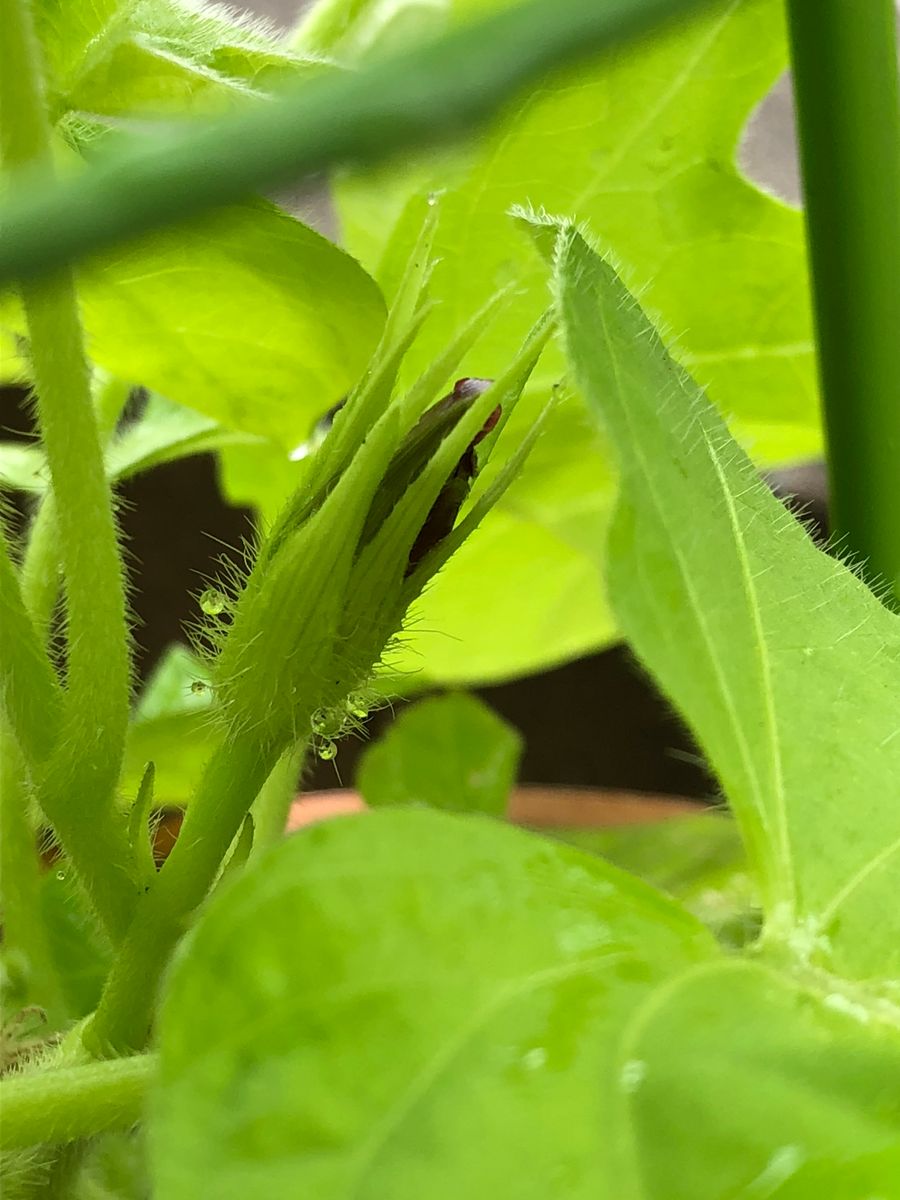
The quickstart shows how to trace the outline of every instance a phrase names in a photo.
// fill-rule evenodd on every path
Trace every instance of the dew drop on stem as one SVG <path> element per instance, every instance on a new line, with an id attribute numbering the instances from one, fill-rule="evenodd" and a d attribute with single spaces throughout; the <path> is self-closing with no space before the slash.
<path id="1" fill-rule="evenodd" d="M 214 588 L 208 588 L 204 590 L 199 599 L 201 609 L 206 615 L 216 616 L 221 614 L 226 609 L 226 597 L 222 592 Z"/>

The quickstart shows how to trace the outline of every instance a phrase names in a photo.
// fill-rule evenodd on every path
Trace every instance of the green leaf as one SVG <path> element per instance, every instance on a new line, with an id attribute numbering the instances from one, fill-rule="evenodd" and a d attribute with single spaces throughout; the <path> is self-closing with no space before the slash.
<path id="1" fill-rule="evenodd" d="M 862 1197 L 877 1197 L 881 1200 L 900 1200 L 900 1142 L 886 1149 L 864 1154 L 856 1154 L 846 1158 L 825 1157 L 809 1163 L 804 1163 L 779 1186 L 764 1194 L 767 1200 L 818 1200 L 827 1194 L 828 1200 L 858 1200 Z"/>
<path id="2" fill-rule="evenodd" d="M 877 1013 L 837 989 L 816 991 L 754 963 L 725 960 L 696 969 L 660 991 L 638 1011 L 621 1048 L 621 1069 L 632 1081 L 627 1116 L 644 1200 L 714 1200 L 782 1196 L 779 1186 L 800 1170 L 814 1168 L 825 1188 L 816 1192 L 787 1190 L 787 1196 L 897 1197 L 896 1149 L 900 1116 L 900 1037 L 896 1022 L 881 1023 Z M 830 1168 L 851 1157 L 882 1154 L 870 1176 L 871 1190 L 832 1192 Z"/>
<path id="3" fill-rule="evenodd" d="M 168 650 L 146 685 L 128 730 L 120 789 L 131 798 L 136 795 L 148 762 L 155 765 L 154 794 L 156 808 L 184 806 L 195 788 L 209 757 L 222 736 L 212 711 L 212 693 L 208 687 L 195 688 L 206 681 L 207 671 L 184 646 L 176 644 Z"/>
<path id="4" fill-rule="evenodd" d="M 768 920 L 765 936 L 771 951 L 820 963 L 842 975 L 873 980 L 895 980 L 900 970 L 900 918 L 895 901 L 900 881 L 900 814 L 895 799 L 900 762 L 900 623 L 847 567 L 815 548 L 801 524 L 773 498 L 697 386 L 673 364 L 651 325 L 610 267 L 569 228 L 560 237 L 556 282 L 569 357 L 591 410 L 608 430 L 620 459 L 623 490 L 609 548 L 608 580 L 611 599 L 629 641 L 688 720 L 723 784 L 759 878 Z"/>
<path id="5" fill-rule="evenodd" d="M 311 422 L 345 393 L 365 367 L 384 325 L 384 305 L 376 286 L 354 261 L 316 233 L 267 203 L 252 201 L 155 236 L 84 266 L 80 274 L 80 294 L 93 359 L 117 377 L 143 384 L 229 428 L 271 437 L 289 451 L 304 438 Z"/>
<path id="6" fill-rule="evenodd" d="M 158 395 L 151 395 L 140 418 L 110 442 L 106 455 L 107 476 L 112 480 L 124 480 L 154 467 L 183 458 L 232 446 L 266 446 L 272 452 L 269 443 L 255 435 L 224 428 L 212 419 L 169 401 Z M 0 442 L 0 487 L 10 490 L 44 491 L 50 479 L 44 454 L 36 445 Z"/>
<path id="7" fill-rule="evenodd" d="M 443 191 L 435 249 L 440 258 L 431 290 L 448 322 L 458 321 L 497 286 L 514 283 L 518 302 L 485 334 L 471 372 L 489 376 L 503 363 L 545 301 L 545 272 L 536 254 L 508 220 L 510 206 L 528 203 L 590 222 L 626 265 L 625 279 L 679 337 L 678 352 L 763 461 L 812 453 L 820 447 L 801 215 L 752 187 L 735 164 L 736 143 L 751 111 L 786 64 L 780 0 L 748 0 L 710 7 L 709 14 L 677 25 L 575 75 L 548 82 L 496 119 L 486 135 L 452 155 L 433 155 L 398 173 L 397 167 L 346 177 L 338 186 L 338 205 L 347 246 L 385 283 L 390 274 L 393 241 L 428 190 Z M 414 630 L 401 669 L 420 670 L 427 681 L 482 680 L 521 673 L 564 660 L 610 639 L 616 627 L 595 585 L 595 547 L 604 537 L 612 499 L 611 477 L 602 441 L 561 406 L 550 420 L 546 438 L 557 450 L 555 493 L 534 507 L 529 498 L 542 492 L 540 450 L 512 491 L 420 605 L 420 628 L 447 631 L 452 643 Z M 526 594 L 534 623 L 528 631 L 494 616 L 518 611 Z M 561 358 L 547 355 L 536 386 L 561 373 Z M 468 0 L 444 5 L 454 20 L 473 10 Z M 426 360 L 434 346 L 426 332 L 416 351 Z M 509 538 L 509 554 L 492 563 L 493 550 Z M 492 606 L 483 619 L 478 604 L 482 599 Z"/>
<path id="8" fill-rule="evenodd" d="M 49 471 L 44 454 L 36 445 L 18 442 L 0 442 L 0 488 L 9 491 L 44 491 L 49 480 Z"/>
<path id="9" fill-rule="evenodd" d="M 519 734 L 474 696 L 458 694 L 424 700 L 398 718 L 380 741 L 365 753 L 357 773 L 357 786 L 369 806 L 420 804 L 452 811 L 480 811 L 499 817 L 505 814 L 509 793 L 515 781 L 522 744 Z"/>
<path id="10" fill-rule="evenodd" d="M 107 453 L 107 471 L 111 479 L 125 479 L 159 465 L 197 454 L 206 453 L 233 445 L 258 445 L 262 440 L 258 436 L 223 427 L 211 418 L 175 404 L 158 395 L 151 395 L 139 419 L 112 442 Z"/>
<path id="11" fill-rule="evenodd" d="M 623 1195 L 606 1181 L 612 1149 L 608 1125 L 622 1095 L 612 1069 L 612 1041 L 631 1011 L 660 982 L 715 952 L 700 926 L 649 889 L 596 860 L 491 820 L 410 810 L 367 814 L 313 828 L 288 840 L 213 899 L 173 966 L 160 1018 L 161 1081 L 151 1120 L 151 1152 L 158 1192 L 168 1200 L 256 1193 L 274 1196 L 444 1198 L 501 1196 L 585 1198 Z"/>
<path id="12" fill-rule="evenodd" d="M 30 376 L 30 364 L 26 356 L 22 351 L 16 336 L 11 330 L 4 329 L 0 322 L 0 385 L 24 385 L 28 383 Z"/>
<path id="13" fill-rule="evenodd" d="M 615 865 L 674 897 L 728 945 L 740 947 L 756 940 L 759 933 L 758 892 L 747 870 L 746 859 L 734 821 L 724 813 L 710 812 L 681 816 L 650 823 L 606 828 L 544 830 L 545 834 L 587 852 L 601 855 Z"/>
<path id="14" fill-rule="evenodd" d="M 82 892 L 69 877 L 69 869 L 63 860 L 48 870 L 41 883 L 41 918 L 46 929 L 49 949 L 55 964 L 70 1016 L 74 1018 L 84 1017 L 96 1007 L 112 958 L 112 948 L 101 932 Z"/>

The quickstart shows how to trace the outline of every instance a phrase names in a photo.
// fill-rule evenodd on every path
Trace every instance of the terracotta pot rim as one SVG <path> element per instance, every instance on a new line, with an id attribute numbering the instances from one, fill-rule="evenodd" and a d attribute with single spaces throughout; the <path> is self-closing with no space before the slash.
<path id="1" fill-rule="evenodd" d="M 709 806 L 681 797 L 622 789 L 603 789 L 566 786 L 521 785 L 511 791 L 508 818 L 516 824 L 540 828 L 609 828 L 657 822 L 706 811 Z M 352 789 L 330 789 L 300 795 L 293 804 L 287 828 L 289 832 L 324 819 L 361 812 L 365 806 L 358 792 Z"/>

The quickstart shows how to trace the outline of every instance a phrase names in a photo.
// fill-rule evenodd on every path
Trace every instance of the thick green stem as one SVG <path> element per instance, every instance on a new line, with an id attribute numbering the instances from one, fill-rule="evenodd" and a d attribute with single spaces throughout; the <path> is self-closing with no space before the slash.
<path id="1" fill-rule="evenodd" d="M 4 953 L 18 953 L 22 956 L 27 979 L 26 1001 L 40 1005 L 44 1009 L 51 1029 L 59 1029 L 68 1015 L 58 974 L 52 957 L 42 916 L 41 895 L 41 869 L 34 832 L 28 816 L 27 768 L 16 741 L 5 720 L 0 715 L 0 896 L 2 900 Z"/>
<path id="2" fill-rule="evenodd" d="M 21 292 L 29 331 L 40 430 L 50 469 L 66 595 L 67 688 L 61 744 L 39 789 L 41 803 L 113 938 L 121 935 L 128 923 L 136 892 L 128 876 L 129 852 L 123 824 L 116 819 L 112 803 L 121 763 L 129 706 L 129 660 L 122 568 L 93 403 L 73 278 L 67 269 L 52 278 L 22 286 Z M 38 49 L 26 0 L 0 0 L 0 150 L 5 164 L 14 167 L 38 163 L 51 170 L 50 132 L 46 117 Z"/>
<path id="3" fill-rule="evenodd" d="M 60 577 L 60 548 L 55 499 L 52 490 L 48 490 L 40 502 L 30 526 L 26 550 L 20 573 L 20 581 L 26 608 L 37 628 L 47 633 L 59 595 Z M 105 444 L 110 438 L 131 391 L 131 386 L 95 368 L 93 391 L 93 401 L 101 443 Z"/>
<path id="4" fill-rule="evenodd" d="M 142 1117 L 147 1093 L 155 1075 L 157 1062 L 154 1055 L 141 1055 L 79 1066 L 34 1071 L 8 1077 L 0 1083 L 0 1149 L 6 1151 L 41 1144 L 62 1144 L 108 1131 L 129 1129 Z"/>
<path id="5" fill-rule="evenodd" d="M 9 554 L 5 531 L 0 520 L 0 703 L 33 775 L 55 748 L 62 720 L 63 696 L 45 649 L 25 608 L 17 576 Z"/>
<path id="6" fill-rule="evenodd" d="M 84 1033 L 84 1043 L 97 1057 L 139 1049 L 145 1044 L 156 999 L 159 979 L 177 941 L 186 931 L 192 914 L 207 894 L 251 804 L 277 760 L 277 751 L 263 752 L 253 738 L 221 745 L 210 760 L 196 795 L 190 803 L 179 837 L 152 889 L 140 898 L 135 918 L 112 969 L 99 1008 Z"/>
<path id="7" fill-rule="evenodd" d="M 895 601 L 900 597 L 900 217 L 900 107 L 896 50 L 896 18 L 893 0 L 850 3 L 845 0 L 788 0 L 795 90 L 819 352 L 819 365 L 827 429 L 833 527 L 844 548 L 864 563 L 870 579 L 887 584 Z"/>
<path id="8" fill-rule="evenodd" d="M 46 643 L 50 625 L 59 595 L 60 577 L 59 535 L 54 494 L 48 490 L 41 499 L 35 512 L 29 529 L 28 540 L 20 571 L 20 584 L 25 605 L 30 617 Z"/>
<path id="9" fill-rule="evenodd" d="M 35 275 L 97 248 L 271 186 L 351 162 L 372 163 L 459 134 L 489 116 L 532 78 L 603 49 L 612 49 L 656 24 L 700 8 L 707 0 L 532 0 L 389 60 L 377 62 L 358 72 L 334 72 L 243 113 L 152 142 L 143 135 L 141 145 L 54 187 L 23 186 L 0 212 L 0 281 Z"/>
<path id="10" fill-rule="evenodd" d="M 298 747 L 285 752 L 275 766 L 260 791 L 252 807 L 254 826 L 252 853 L 254 857 L 283 838 L 291 806 L 296 795 L 297 787 L 308 745 L 304 742 Z"/>

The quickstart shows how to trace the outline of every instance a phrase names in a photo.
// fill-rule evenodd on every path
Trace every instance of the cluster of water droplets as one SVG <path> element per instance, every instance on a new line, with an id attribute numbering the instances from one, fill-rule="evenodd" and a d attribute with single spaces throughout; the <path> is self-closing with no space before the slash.
<path id="1" fill-rule="evenodd" d="M 361 692 L 351 692 L 346 698 L 342 707 L 331 709 L 317 709 L 312 715 L 310 722 L 313 750 L 322 761 L 332 761 L 338 753 L 336 739 L 353 728 L 358 728 L 360 722 L 368 718 L 371 708 L 368 698 Z"/>

